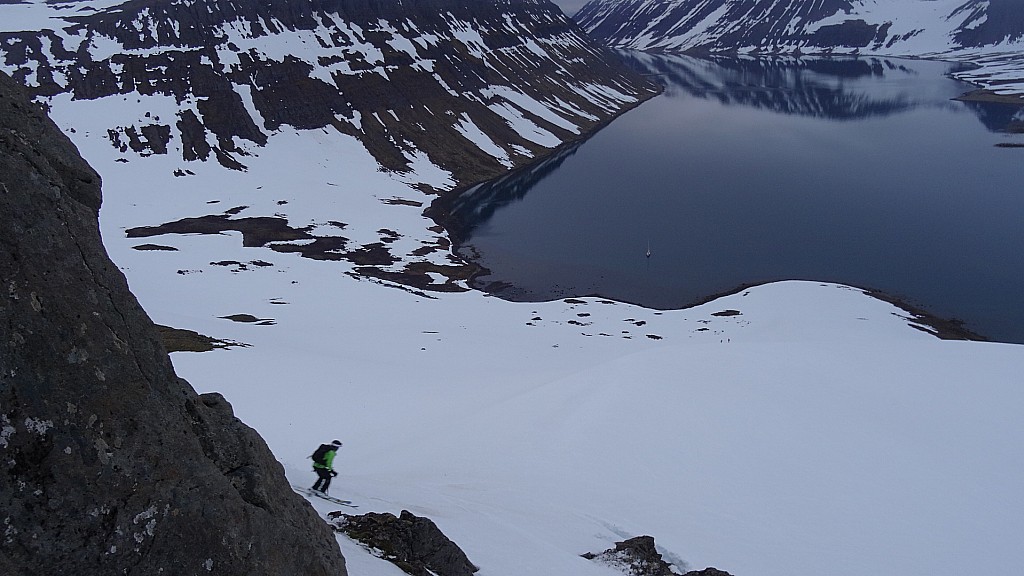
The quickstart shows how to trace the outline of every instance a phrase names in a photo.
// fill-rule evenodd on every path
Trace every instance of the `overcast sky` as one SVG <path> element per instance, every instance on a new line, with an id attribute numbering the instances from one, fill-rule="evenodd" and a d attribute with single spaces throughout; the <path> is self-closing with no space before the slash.
<path id="1" fill-rule="evenodd" d="M 560 7 L 565 14 L 571 16 L 581 8 L 585 4 L 590 0 L 551 0 Z"/>

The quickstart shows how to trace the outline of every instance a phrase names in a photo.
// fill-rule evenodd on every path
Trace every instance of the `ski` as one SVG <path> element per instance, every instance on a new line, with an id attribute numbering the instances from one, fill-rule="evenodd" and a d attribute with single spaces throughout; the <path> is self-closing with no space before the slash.
<path id="1" fill-rule="evenodd" d="M 353 508 L 357 508 L 359 507 L 351 502 L 353 501 L 338 498 L 319 492 L 313 490 L 309 488 L 301 487 L 296 485 L 292 485 L 293 490 L 300 494 L 315 497 L 337 504 Z"/>
<path id="2" fill-rule="evenodd" d="M 351 500 L 340 499 L 335 497 L 324 494 L 321 494 L 310 491 L 311 495 L 328 501 L 337 504 L 353 508 L 357 508 L 358 506 L 353 504 Z"/>

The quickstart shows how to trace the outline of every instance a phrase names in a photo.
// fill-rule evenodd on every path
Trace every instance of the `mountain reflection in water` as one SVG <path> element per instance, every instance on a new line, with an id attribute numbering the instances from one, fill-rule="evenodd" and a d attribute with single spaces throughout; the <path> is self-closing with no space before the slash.
<path id="1" fill-rule="evenodd" d="M 1018 188 L 1024 174 L 1024 150 L 995 147 L 1001 143 L 1024 143 L 1024 135 L 1011 133 L 1022 121 L 1021 106 L 951 100 L 973 87 L 947 77 L 954 64 L 918 60 L 659 56 L 625 52 L 632 65 L 666 85 L 665 93 L 621 117 L 590 139 L 536 165 L 470 189 L 433 207 L 455 240 L 460 255 L 489 269 L 476 286 L 512 300 L 538 300 L 594 294 L 662 309 L 684 307 L 745 285 L 788 279 L 831 281 L 884 291 L 941 316 L 964 319 L 968 327 L 994 339 L 1024 343 L 1024 236 L 1019 222 L 1024 213 L 1024 196 Z"/>

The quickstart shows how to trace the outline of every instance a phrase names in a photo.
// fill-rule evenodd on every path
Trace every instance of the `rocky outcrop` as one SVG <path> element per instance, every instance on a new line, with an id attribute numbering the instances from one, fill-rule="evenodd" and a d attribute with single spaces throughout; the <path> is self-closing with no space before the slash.
<path id="1" fill-rule="evenodd" d="M 0 73 L 0 276 L 3 280 L 0 319 L 0 574 L 91 575 L 129 574 L 346 575 L 344 560 L 329 528 L 305 501 L 291 491 L 281 467 L 260 437 L 233 416 L 229 403 L 217 394 L 198 396 L 186 381 L 177 378 L 153 324 L 132 295 L 122 274 L 107 256 L 99 237 L 100 178 L 80 157 L 72 144 L 10 78 Z"/>
<path id="2" fill-rule="evenodd" d="M 614 568 L 629 576 L 731 576 L 730 574 L 712 567 L 697 571 L 692 571 L 681 574 L 674 569 L 673 565 L 665 561 L 661 554 L 657 551 L 654 538 L 650 536 L 638 536 L 621 542 L 617 542 L 614 547 L 599 553 L 585 553 L 583 557 Z"/>
<path id="3" fill-rule="evenodd" d="M 478 570 L 456 544 L 447 538 L 429 518 L 419 517 L 404 509 L 398 517 L 388 513 L 370 513 L 362 515 L 349 515 L 341 513 L 331 513 L 335 528 L 368 548 L 380 551 L 381 556 L 390 561 L 407 573 L 416 576 L 470 576 Z"/>
<path id="4" fill-rule="evenodd" d="M 713 567 L 709 567 L 702 570 L 696 571 L 691 571 L 684 574 L 683 576 L 731 576 L 729 573 L 721 570 L 719 570 Z"/>
<path id="5" fill-rule="evenodd" d="M 678 573 L 673 570 L 671 565 L 664 561 L 661 554 L 656 550 L 654 538 L 650 536 L 639 536 L 621 542 L 617 542 L 614 547 L 598 554 L 592 553 L 585 553 L 582 557 L 617 568 L 629 576 L 678 576 Z"/>

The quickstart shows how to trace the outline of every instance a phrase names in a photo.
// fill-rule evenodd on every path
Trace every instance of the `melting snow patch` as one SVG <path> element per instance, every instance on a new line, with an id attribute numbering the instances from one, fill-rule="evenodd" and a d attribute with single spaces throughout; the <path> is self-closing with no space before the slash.
<path id="1" fill-rule="evenodd" d="M 423 183 L 440 190 L 449 190 L 456 186 L 451 173 L 433 164 L 424 152 L 418 150 L 411 155 L 407 153 L 406 157 L 409 161 L 410 170 L 399 176 L 399 180 L 410 184 Z"/>
<path id="2" fill-rule="evenodd" d="M 498 145 L 473 122 L 466 114 L 462 114 L 458 123 L 454 125 L 454 128 L 467 139 L 474 143 L 480 149 L 498 160 L 503 166 L 511 168 L 513 164 L 508 154 L 503 148 Z"/>
<path id="3" fill-rule="evenodd" d="M 579 134 L 580 130 L 578 126 L 554 112 L 546 105 L 527 95 L 507 87 L 494 86 L 481 91 L 485 97 L 490 98 L 495 96 L 513 104 L 517 107 L 574 134 Z"/>

